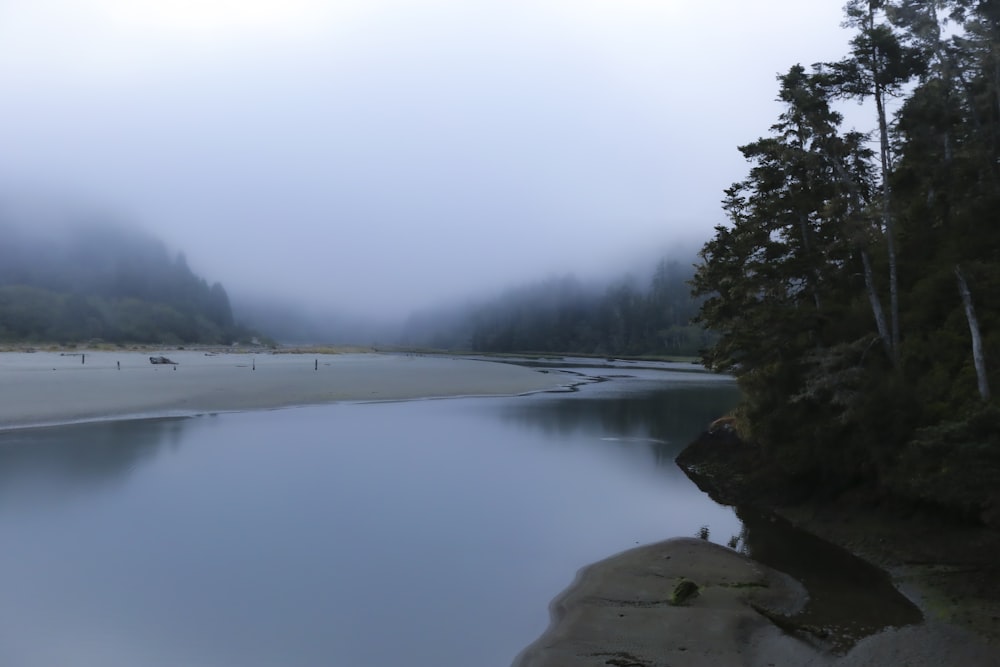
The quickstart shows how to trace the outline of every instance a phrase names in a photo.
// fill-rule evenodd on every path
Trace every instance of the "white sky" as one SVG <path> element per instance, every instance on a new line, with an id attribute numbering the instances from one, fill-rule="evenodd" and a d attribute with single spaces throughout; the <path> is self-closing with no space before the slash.
<path id="1" fill-rule="evenodd" d="M 567 271 L 626 270 L 628 259 L 648 258 L 677 239 L 705 240 L 720 221 L 722 190 L 747 172 L 736 147 L 766 133 L 778 114 L 776 75 L 794 64 L 838 59 L 846 53 L 848 33 L 840 28 L 842 0 L 691 1 L 617 0 L 0 0 L 0 194 L 68 194 L 107 207 L 153 231 L 187 254 L 191 267 L 236 292 L 297 295 L 323 307 L 388 314 Z"/>

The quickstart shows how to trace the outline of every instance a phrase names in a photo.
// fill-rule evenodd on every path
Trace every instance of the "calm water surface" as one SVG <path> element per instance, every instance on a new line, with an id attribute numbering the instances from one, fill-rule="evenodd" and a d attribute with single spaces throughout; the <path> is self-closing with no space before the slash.
<path id="1" fill-rule="evenodd" d="M 284 665 L 433 666 L 505 666 L 548 626 L 548 602 L 571 582 L 578 568 L 634 545 L 697 532 L 706 525 L 713 539 L 724 543 L 742 530 L 734 511 L 709 501 L 672 462 L 676 453 L 713 419 L 736 403 L 737 391 L 730 381 L 706 375 L 637 370 L 628 377 L 585 386 L 577 393 L 373 404 L 347 404 L 169 420 L 92 424 L 0 434 L 0 666 L 264 666 Z"/>

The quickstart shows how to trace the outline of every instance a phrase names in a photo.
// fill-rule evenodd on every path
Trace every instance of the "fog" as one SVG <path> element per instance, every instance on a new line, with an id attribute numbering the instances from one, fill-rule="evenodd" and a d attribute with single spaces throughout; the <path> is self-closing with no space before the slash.
<path id="1" fill-rule="evenodd" d="M 0 5 L 0 83 L 5 109 L 0 131 L 0 197 L 54 199 L 134 222 L 184 252 L 193 270 L 226 286 L 236 302 L 287 300 L 317 311 L 385 320 L 449 301 L 457 302 L 548 275 L 615 276 L 636 265 L 648 266 L 676 243 L 696 244 L 723 220 L 719 205 L 723 189 L 746 173 L 737 146 L 764 134 L 777 115 L 775 76 L 793 64 L 840 58 L 849 36 L 840 28 L 841 2 L 676 2 L 665 0 L 174 0 L 8 0 Z"/>

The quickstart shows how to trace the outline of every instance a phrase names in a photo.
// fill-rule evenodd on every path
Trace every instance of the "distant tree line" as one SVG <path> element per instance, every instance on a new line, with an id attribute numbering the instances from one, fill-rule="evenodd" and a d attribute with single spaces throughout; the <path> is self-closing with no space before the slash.
<path id="1" fill-rule="evenodd" d="M 735 374 L 746 396 L 737 415 L 744 434 L 764 449 L 777 477 L 808 491 L 830 494 L 857 488 L 959 510 L 971 517 L 1000 519 L 1000 411 L 992 391 L 1000 378 L 1000 224 L 1000 2 L 964 0 L 850 0 L 845 23 L 853 32 L 849 53 L 841 61 L 793 67 L 778 79 L 783 111 L 766 136 L 739 148 L 750 164 L 748 176 L 726 191 L 725 207 L 729 220 L 704 247 L 693 285 L 705 301 L 698 320 L 720 336 L 704 357 L 711 368 Z M 871 106 L 871 134 L 843 130 L 835 102 L 864 100 Z"/>
<path id="2" fill-rule="evenodd" d="M 162 242 L 143 233 L 105 224 L 66 224 L 58 230 L 37 231 L 13 219 L 0 219 L 0 340 L 76 342 L 97 339 L 110 342 L 161 343 L 227 343 L 253 334 L 235 323 L 226 290 L 218 282 L 211 285 L 190 270 L 183 255 L 171 256 Z"/>
<path id="3" fill-rule="evenodd" d="M 698 309 L 698 301 L 692 298 L 688 283 L 693 273 L 690 262 L 663 260 L 657 266 L 647 285 L 643 286 L 631 275 L 621 278 L 602 289 L 587 286 L 573 276 L 556 278 L 509 290 L 496 298 L 449 311 L 427 311 L 413 316 L 405 327 L 404 344 L 494 353 L 569 353 L 622 356 L 696 356 L 709 340 L 703 328 L 691 322 Z"/>

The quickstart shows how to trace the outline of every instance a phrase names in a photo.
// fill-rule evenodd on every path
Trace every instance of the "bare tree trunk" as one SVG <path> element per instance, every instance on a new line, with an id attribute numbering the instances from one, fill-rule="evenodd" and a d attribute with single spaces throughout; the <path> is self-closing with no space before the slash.
<path id="1" fill-rule="evenodd" d="M 811 257 L 811 247 L 809 242 L 808 227 L 808 223 L 805 215 L 800 214 L 799 219 L 804 253 L 807 257 Z M 818 269 L 813 268 L 812 272 L 811 289 L 816 309 L 821 311 L 821 302 L 819 292 L 820 275 Z"/>
<path id="2" fill-rule="evenodd" d="M 857 247 L 862 259 L 864 270 L 864 277 L 866 288 L 876 325 L 879 337 L 882 341 L 889 359 L 896 367 L 898 360 L 894 354 L 889 331 L 881 301 L 876 289 L 874 281 L 874 274 L 867 250 L 862 243 L 858 242 Z M 835 171 L 842 182 L 851 193 L 853 208 L 858 211 L 861 207 L 861 195 L 856 185 L 844 168 L 836 159 L 832 159 Z"/>
<path id="3" fill-rule="evenodd" d="M 882 183 L 882 218 L 887 244 L 889 279 L 890 313 L 892 359 L 897 362 L 900 342 L 899 311 L 898 278 L 894 222 L 891 213 L 891 187 L 889 182 L 891 171 L 887 125 L 882 88 L 876 83 L 875 96 L 880 136 L 881 177 Z"/>
<path id="4" fill-rule="evenodd" d="M 996 99 L 997 111 L 1000 111 L 1000 45 L 994 43 L 993 48 L 993 79 L 994 95 Z M 994 155 L 998 152 L 996 132 L 992 133 L 992 144 Z M 994 168 L 990 170 L 996 182 L 997 174 L 996 164 Z"/>
<path id="5" fill-rule="evenodd" d="M 994 43 L 992 48 L 993 54 L 993 67 L 994 89 L 994 93 L 996 100 L 998 110 L 1000 110 L 1000 45 Z"/>
<path id="6" fill-rule="evenodd" d="M 893 353 L 889 332 L 881 302 L 874 285 L 874 276 L 869 256 L 866 249 L 862 248 L 860 250 L 863 263 L 865 284 L 879 335 L 890 359 L 895 363 L 896 359 Z"/>
<path id="7" fill-rule="evenodd" d="M 991 397 L 986 371 L 982 340 L 978 320 L 975 313 L 972 296 L 960 267 L 957 263 L 954 268 L 959 290 L 963 302 L 972 340 L 972 347 L 973 359 L 977 377 L 979 393 L 983 401 L 989 401 Z"/>
<path id="8" fill-rule="evenodd" d="M 891 334 L 890 341 L 891 352 L 890 357 L 895 365 L 898 361 L 898 352 L 900 341 L 898 280 L 894 221 L 891 212 L 891 188 L 890 184 L 891 164 L 887 117 L 884 104 L 885 88 L 881 80 L 883 75 L 882 56 L 877 44 L 873 42 L 870 53 L 871 73 L 873 84 L 872 91 L 876 106 L 880 145 L 880 158 L 882 193 L 882 225 L 886 236 L 888 260 Z M 868 12 L 866 30 L 871 34 L 876 27 L 875 14 L 880 3 L 870 0 L 868 4 Z"/>

